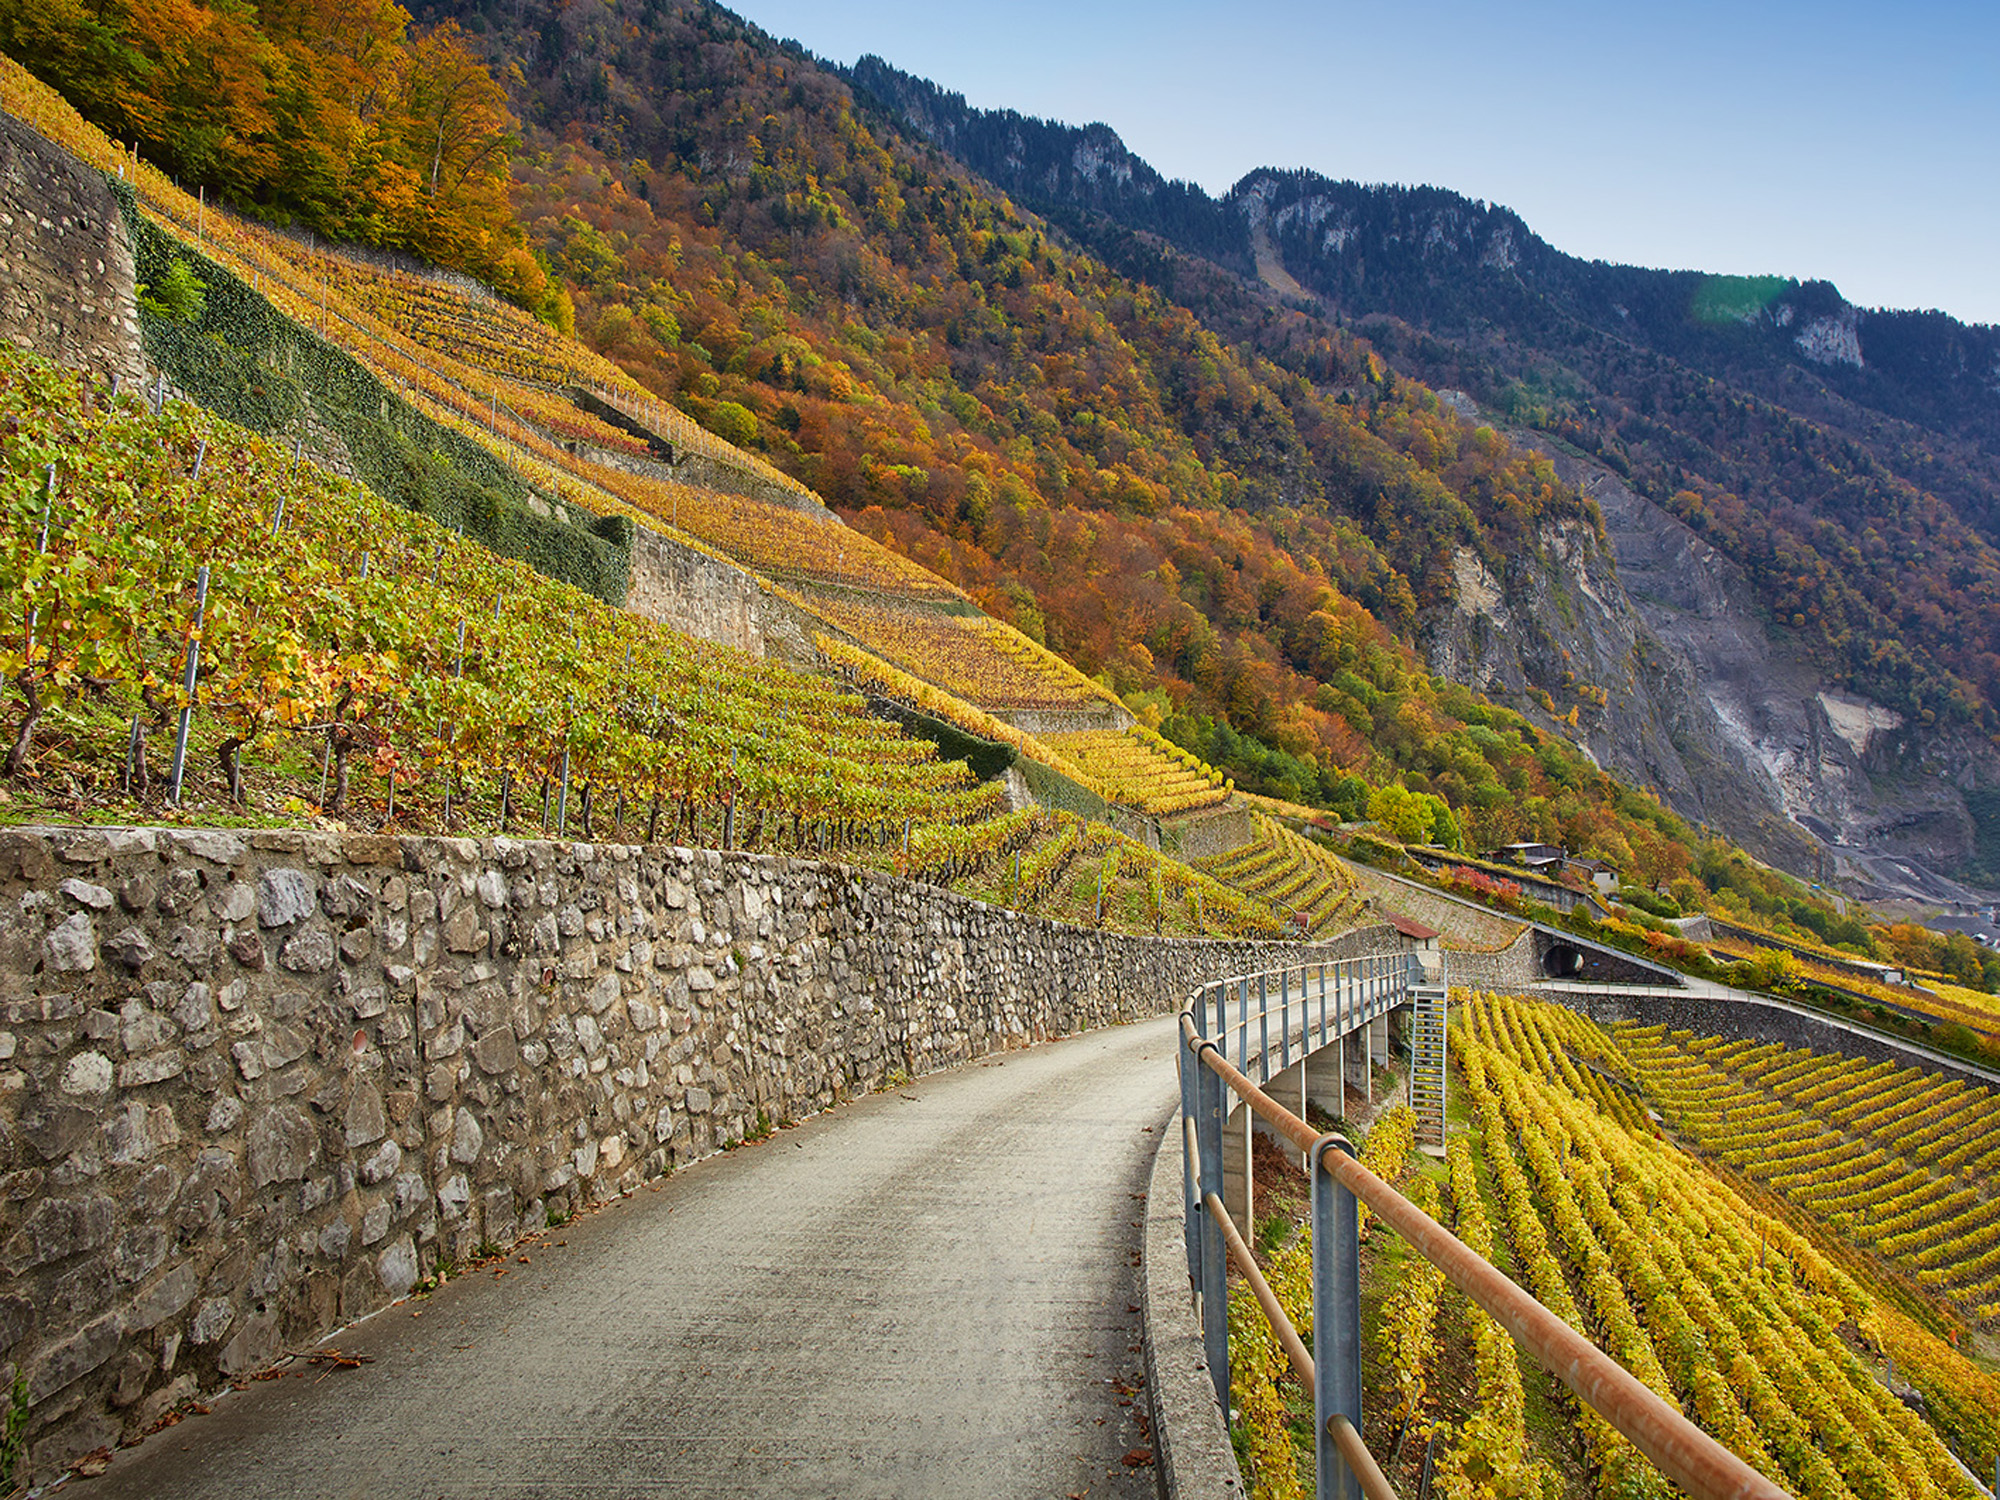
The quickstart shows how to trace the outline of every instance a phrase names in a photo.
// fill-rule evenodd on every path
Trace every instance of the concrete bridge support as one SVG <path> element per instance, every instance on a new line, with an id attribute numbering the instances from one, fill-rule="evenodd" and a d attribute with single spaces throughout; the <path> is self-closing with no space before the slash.
<path id="1" fill-rule="evenodd" d="M 1251 1238 L 1254 1213 L 1254 1173 L 1252 1169 L 1252 1143 L 1259 1123 L 1253 1111 L 1246 1105 L 1238 1102 L 1227 1118 L 1224 1129 L 1223 1155 L 1224 1163 L 1222 1200 L 1225 1208 L 1246 1240 Z"/>
<path id="2" fill-rule="evenodd" d="M 1307 1102 L 1342 1120 L 1346 1120 L 1344 1070 L 1345 1039 L 1337 1039 L 1305 1061 L 1303 1094 Z"/>
<path id="3" fill-rule="evenodd" d="M 1372 1075 L 1369 1063 L 1369 1041 L 1366 1027 L 1352 1034 L 1343 1049 L 1342 1072 L 1345 1084 L 1356 1089 L 1372 1103 Z"/>

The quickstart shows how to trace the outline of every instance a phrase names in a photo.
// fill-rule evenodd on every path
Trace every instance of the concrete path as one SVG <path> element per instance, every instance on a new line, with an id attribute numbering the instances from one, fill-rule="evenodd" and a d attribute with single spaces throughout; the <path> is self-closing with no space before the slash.
<path id="1" fill-rule="evenodd" d="M 375 1363 L 326 1373 L 300 1363 L 119 1455 L 106 1475 L 70 1489 L 80 1500 L 203 1496 L 254 1497 L 885 1496 L 1152 1496 L 1152 1469 L 1123 1462 L 1146 1437 L 1137 1267 L 1152 1154 L 1176 1096 L 1170 1017 L 992 1058 L 868 1098 L 686 1171 L 518 1249 L 504 1278 L 478 1271 L 328 1340 Z"/>

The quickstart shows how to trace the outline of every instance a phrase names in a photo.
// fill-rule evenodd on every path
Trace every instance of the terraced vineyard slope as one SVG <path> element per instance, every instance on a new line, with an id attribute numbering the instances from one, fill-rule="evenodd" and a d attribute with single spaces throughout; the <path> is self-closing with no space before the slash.
<path id="1" fill-rule="evenodd" d="M 1251 814 L 1256 839 L 1234 851 L 1202 861 L 1200 867 L 1216 878 L 1246 891 L 1286 914 L 1295 927 L 1316 934 L 1353 924 L 1364 900 L 1342 863 L 1329 852 L 1261 812 Z"/>
<path id="2" fill-rule="evenodd" d="M 1123 836 L 1070 815 L 1006 807 L 1002 783 L 981 782 L 832 681 L 683 636 L 512 562 L 184 403 L 119 394 L 9 347 L 0 350 L 0 418 L 11 432 L 0 474 L 8 514 L 0 581 L 22 607 L 0 626 L 0 666 L 21 691 L 8 723 L 9 770 L 42 808 L 116 816 L 679 841 L 836 855 L 1078 920 L 1169 932 L 1273 932 L 1279 924 L 1267 907 Z"/>
<path id="3" fill-rule="evenodd" d="M 1875 1251 L 1972 1321 L 2000 1327 L 2000 1116 L 2000 1095 L 1977 1085 L 1912 1069 L 1766 1044 L 1627 1026 L 1617 1036 L 1673 1128 L 1738 1170 L 1774 1187 L 1843 1237 Z"/>
<path id="4" fill-rule="evenodd" d="M 1646 1105 L 1658 1058 L 1691 1042 L 1624 1027 L 1611 1034 L 1576 1013 L 1541 1002 L 1460 992 L 1453 1038 L 1457 1119 L 1442 1162 L 1411 1155 L 1400 1109 L 1369 1130 L 1365 1153 L 1410 1196 L 1708 1432 L 1796 1495 L 1814 1500 L 1979 1495 L 1958 1457 L 1985 1473 L 2000 1449 L 2000 1378 L 1956 1349 L 1967 1331 L 1954 1314 L 1880 1278 L 1823 1223 L 1800 1218 L 1659 1136 Z M 1426 1469 L 1441 1496 L 1669 1496 L 1674 1490 L 1620 1435 L 1519 1354 L 1512 1341 L 1394 1237 L 1363 1233 L 1370 1342 L 1369 1441 L 1396 1483 L 1414 1494 Z M 1231 1321 L 1243 1333 L 1236 1395 L 1254 1495 L 1310 1492 L 1310 1452 L 1293 1419 L 1312 1410 L 1246 1299 Z M 1871 1092 L 1882 1102 L 1854 1117 L 1855 1124 L 1887 1109 L 1935 1145 L 1954 1138 L 1951 1122 L 1973 1099 L 1902 1090 L 1895 1072 L 1798 1055 L 1737 1045 L 1730 1056 L 1801 1093 L 1853 1107 Z M 1260 1227 L 1272 1283 L 1296 1321 L 1310 1308 L 1305 1241 L 1270 1223 Z M 1763 1116 L 1743 1123 L 1746 1141 L 1773 1128 Z"/>

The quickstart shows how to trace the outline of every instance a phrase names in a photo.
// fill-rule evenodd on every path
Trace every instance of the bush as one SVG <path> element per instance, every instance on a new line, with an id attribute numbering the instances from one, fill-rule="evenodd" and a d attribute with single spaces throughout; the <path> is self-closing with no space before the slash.
<path id="1" fill-rule="evenodd" d="M 759 434 L 759 425 L 756 417 L 748 408 L 734 401 L 717 402 L 709 414 L 705 425 L 717 436 L 739 448 L 749 447 L 755 443 Z"/>

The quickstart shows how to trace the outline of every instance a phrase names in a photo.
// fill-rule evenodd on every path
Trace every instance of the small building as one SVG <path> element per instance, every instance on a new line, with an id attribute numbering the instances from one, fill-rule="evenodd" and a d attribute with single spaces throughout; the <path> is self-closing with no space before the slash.
<path id="1" fill-rule="evenodd" d="M 1441 935 L 1440 931 L 1400 913 L 1391 911 L 1384 914 L 1385 922 L 1420 951 L 1435 951 Z"/>
<path id="2" fill-rule="evenodd" d="M 1515 864 L 1540 874 L 1553 876 L 1558 872 L 1567 855 L 1561 847 L 1543 843 L 1523 842 L 1488 851 L 1485 857 L 1489 860 Z"/>
<path id="3" fill-rule="evenodd" d="M 1604 861 L 1587 858 L 1571 858 L 1564 861 L 1565 872 L 1575 872 L 1585 877 L 1600 894 L 1608 896 L 1616 892 L 1621 881 L 1617 868 Z"/>

